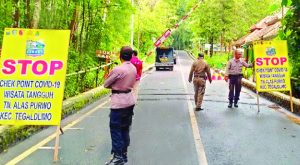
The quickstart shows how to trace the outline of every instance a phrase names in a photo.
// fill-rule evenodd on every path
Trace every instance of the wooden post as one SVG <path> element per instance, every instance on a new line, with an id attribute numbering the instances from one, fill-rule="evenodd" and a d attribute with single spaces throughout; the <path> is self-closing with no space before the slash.
<path id="1" fill-rule="evenodd" d="M 99 70 L 101 65 L 100 60 L 100 58 L 98 58 L 98 67 L 99 67 L 96 71 L 96 82 L 95 87 L 99 86 L 98 85 L 98 80 Z"/>
<path id="2" fill-rule="evenodd" d="M 60 125 L 58 125 L 56 131 L 55 145 L 53 158 L 54 162 L 57 162 L 58 161 L 58 157 L 59 143 L 60 129 L 61 128 Z"/>
<path id="3" fill-rule="evenodd" d="M 104 78 L 107 78 L 108 74 L 108 68 L 106 65 L 104 68 Z M 104 54 L 105 60 L 105 65 L 109 64 L 108 63 L 108 58 L 106 54 Z"/>
<path id="4" fill-rule="evenodd" d="M 256 91 L 257 95 L 257 100 L 258 112 L 257 113 L 261 112 L 260 111 L 259 100 L 259 93 L 260 92 Z"/>
<path id="5" fill-rule="evenodd" d="M 292 90 L 290 90 L 290 104 L 291 112 L 293 113 L 294 112 L 293 107 L 293 101 Z"/>

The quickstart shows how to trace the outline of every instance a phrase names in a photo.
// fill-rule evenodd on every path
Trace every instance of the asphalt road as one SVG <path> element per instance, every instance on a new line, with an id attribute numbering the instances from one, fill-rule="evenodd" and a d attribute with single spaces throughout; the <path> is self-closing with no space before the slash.
<path id="1" fill-rule="evenodd" d="M 203 106 L 205 111 L 194 112 L 193 87 L 187 80 L 189 71 L 192 61 L 184 51 L 179 51 L 178 56 L 178 61 L 173 71 L 158 71 L 152 70 L 144 74 L 144 77 L 141 82 L 138 103 L 135 108 L 135 112 L 131 134 L 131 144 L 128 155 L 129 159 L 128 165 L 207 165 L 298 165 L 300 161 L 300 126 L 294 123 L 284 114 L 269 107 L 275 104 L 262 98 L 260 102 L 261 112 L 257 115 L 256 94 L 243 87 L 239 108 L 227 109 L 227 101 L 228 85 L 225 81 L 217 80 L 207 85 Z M 60 138 L 59 162 L 54 164 L 71 165 L 103 165 L 110 155 L 111 144 L 108 124 L 109 120 L 109 100 L 108 96 L 86 107 L 78 113 L 69 117 L 62 122 L 63 128 L 68 128 Z M 5 164 L 12 161 L 22 165 L 42 165 L 53 164 L 53 150 L 44 148 L 54 146 L 54 140 L 50 136 L 55 131 L 55 127 L 51 127 L 16 145 L 0 155 L 0 164 Z M 37 144 L 46 139 L 45 145 L 41 148 Z"/>

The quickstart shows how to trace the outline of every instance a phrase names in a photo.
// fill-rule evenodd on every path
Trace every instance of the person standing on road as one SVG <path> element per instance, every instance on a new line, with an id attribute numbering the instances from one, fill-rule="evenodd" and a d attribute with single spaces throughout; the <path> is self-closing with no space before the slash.
<path id="1" fill-rule="evenodd" d="M 242 79 L 243 75 L 242 72 L 242 68 L 243 66 L 249 68 L 247 67 L 252 67 L 252 65 L 247 63 L 244 61 L 240 59 L 242 55 L 243 52 L 242 49 L 236 49 L 234 52 L 234 58 L 228 61 L 226 68 L 225 75 L 226 76 L 224 78 L 227 83 L 229 78 L 229 96 L 228 94 L 229 103 L 228 108 L 232 108 L 232 104 L 234 103 L 234 107 L 238 108 L 238 102 L 241 90 L 242 84 Z"/>
<path id="2" fill-rule="evenodd" d="M 104 87 L 112 90 L 111 99 L 111 109 L 109 117 L 110 117 L 110 130 L 112 143 L 112 147 L 111 154 L 113 154 L 112 159 L 105 163 L 107 165 L 124 165 L 127 161 L 127 149 L 130 143 L 130 139 L 129 132 L 132 121 L 133 111 L 136 101 L 135 97 L 132 91 L 134 85 L 136 81 L 136 74 L 137 74 L 135 66 L 131 64 L 130 60 L 131 60 L 133 52 L 132 48 L 128 46 L 123 46 L 120 51 L 120 59 L 122 63 L 121 65 L 114 68 L 109 74 L 107 78 L 104 83 Z"/>
<path id="3" fill-rule="evenodd" d="M 194 88 L 194 92 L 195 92 L 194 96 L 195 104 L 196 106 L 195 111 L 199 111 L 204 109 L 201 107 L 204 95 L 205 93 L 206 81 L 207 77 L 208 79 L 211 84 L 212 80 L 211 75 L 210 68 L 206 62 L 204 60 L 204 55 L 203 53 L 199 53 L 198 56 L 199 56 L 197 60 L 192 64 L 190 72 L 188 81 L 191 82 L 192 82 L 193 79 Z"/>
<path id="4" fill-rule="evenodd" d="M 137 72 L 136 77 L 136 81 L 133 88 L 133 91 L 135 95 L 136 101 L 138 97 L 138 88 L 140 81 L 142 73 L 143 67 L 143 62 L 137 57 L 138 53 L 135 49 L 133 52 L 133 55 L 130 61 L 136 68 Z"/>

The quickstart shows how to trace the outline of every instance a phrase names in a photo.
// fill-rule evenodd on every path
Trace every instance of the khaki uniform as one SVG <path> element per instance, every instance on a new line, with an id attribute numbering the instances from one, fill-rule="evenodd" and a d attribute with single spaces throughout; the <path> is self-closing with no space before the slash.
<path id="1" fill-rule="evenodd" d="M 194 96 L 196 108 L 201 108 L 202 103 L 205 92 L 206 82 L 207 77 L 211 82 L 211 75 L 210 68 L 206 62 L 201 58 L 200 58 L 194 62 L 191 68 L 189 75 L 189 82 L 191 82 L 193 78 L 194 89 L 195 93 Z"/>

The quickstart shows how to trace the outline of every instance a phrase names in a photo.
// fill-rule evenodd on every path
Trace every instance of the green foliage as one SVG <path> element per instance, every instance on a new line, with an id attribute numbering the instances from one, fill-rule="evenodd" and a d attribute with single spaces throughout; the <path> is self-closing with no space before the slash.
<path id="1" fill-rule="evenodd" d="M 77 0 L 72 0 L 68 1 L 62 0 L 57 0 L 53 1 L 41 1 L 41 10 L 39 14 L 38 28 L 43 29 L 73 29 L 69 49 L 67 73 L 72 73 L 84 70 L 99 66 L 99 61 L 95 54 L 96 50 L 103 50 L 113 52 L 119 51 L 120 47 L 124 45 L 129 45 L 130 37 L 130 17 L 134 10 L 131 6 L 131 1 L 125 0 L 116 0 L 112 1 L 100 0 L 85 0 L 81 1 Z M 11 27 L 17 19 L 19 29 L 20 28 L 28 28 L 33 20 L 33 14 L 35 7 L 34 1 L 30 1 L 29 5 L 24 1 L 0 1 L 0 13 L 1 17 L 0 26 L 0 45 L 2 42 L 2 35 L 5 27 Z M 96 71 L 76 75 L 66 78 L 66 84 L 64 97 L 67 98 L 74 96 L 82 92 L 100 85 L 103 84 L 104 71 L 99 69 L 98 76 Z M 155 35 L 150 35 L 149 38 L 145 38 L 147 43 L 145 49 L 144 47 L 143 52 L 147 52 L 153 44 L 152 39 Z M 162 25 L 161 29 L 156 29 L 152 34 L 160 32 L 166 27 Z M 159 21 L 155 21 L 155 17 L 151 17 L 154 22 L 158 25 Z M 14 17 L 14 12 L 19 12 L 18 17 Z M 151 29 L 153 25 L 150 21 L 148 29 Z M 158 9 L 161 10 L 166 6 L 166 2 L 165 4 Z M 118 60 L 115 56 L 111 58 Z M 160 14 L 156 10 L 157 16 Z M 166 17 L 164 14 L 160 17 Z M 144 33 L 147 35 L 148 31 Z M 98 80 L 96 85 L 96 79 Z"/>
<path id="2" fill-rule="evenodd" d="M 192 47 L 192 39 L 191 41 L 192 35 L 192 31 L 189 26 L 186 26 L 186 22 L 183 22 L 172 34 L 168 40 L 167 44 L 165 45 L 169 45 L 173 47 L 178 50 L 180 50 L 187 49 Z M 173 6 L 176 6 L 176 18 L 178 18 L 173 20 L 172 19 L 171 26 L 173 26 L 179 22 L 182 18 L 184 16 L 189 12 L 191 7 L 190 8 L 188 1 L 186 0 L 182 0 L 184 1 L 179 1 Z M 196 4 L 195 2 L 194 5 Z"/>
<path id="3" fill-rule="evenodd" d="M 136 3 L 135 22 L 135 28 L 134 45 L 139 51 L 143 53 L 151 51 L 154 47 L 154 41 L 160 37 L 166 30 L 172 26 L 174 22 L 178 19 L 175 14 L 176 10 L 176 5 L 178 0 L 173 1 L 171 0 L 154 1 L 152 0 L 140 0 Z M 169 39 L 165 41 L 165 45 L 170 45 L 168 44 Z"/>
<path id="4" fill-rule="evenodd" d="M 146 64 L 153 64 L 155 60 L 155 55 L 153 52 L 152 54 L 148 56 L 144 59 L 147 59 L 145 60 Z"/>
<path id="5" fill-rule="evenodd" d="M 64 107 L 62 113 L 62 118 L 64 118 L 72 114 L 73 114 L 78 111 L 87 104 L 88 104 L 101 97 L 108 94 L 109 92 L 109 90 L 107 89 L 102 89 L 92 93 L 88 93 L 84 95 L 80 95 L 76 96 L 75 101 L 73 98 L 71 102 L 71 103 Z"/>
<path id="6" fill-rule="evenodd" d="M 13 126 L 8 128 L 7 128 L 3 131 L 5 132 L 0 133 L 0 153 L 4 151 L 10 146 L 14 144 L 19 141 L 23 140 L 27 138 L 37 131 L 45 127 L 41 126 Z"/>
<path id="7" fill-rule="evenodd" d="M 253 69 L 251 68 L 247 68 L 243 67 L 242 69 L 242 73 L 244 78 L 249 79 L 253 74 Z"/>
<path id="8" fill-rule="evenodd" d="M 282 5 L 287 6 L 292 6 L 286 15 L 282 22 L 283 26 L 283 27 L 279 33 L 280 38 L 284 40 L 287 40 L 288 44 L 289 57 L 290 63 L 292 70 L 292 76 L 297 77 L 299 77 L 300 73 L 300 46 L 300 19 L 299 21 L 300 15 L 300 4 L 299 0 L 282 0 Z"/>
<path id="9" fill-rule="evenodd" d="M 79 88 L 78 90 L 79 85 L 77 79 L 77 77 L 73 76 L 66 78 L 65 90 L 64 95 L 65 98 L 68 98 L 76 95 L 79 94 Z"/>
<path id="10" fill-rule="evenodd" d="M 204 1 L 196 10 L 187 21 L 189 22 L 187 26 L 189 26 L 193 34 L 191 38 L 194 46 L 200 48 L 205 43 L 212 43 L 210 44 L 220 43 L 224 46 L 228 46 L 233 41 L 243 36 L 248 32 L 250 27 L 266 16 L 273 13 L 275 9 L 276 10 L 280 8 L 280 4 L 279 0 L 262 0 L 258 1 L 240 0 L 212 0 L 208 1 Z M 271 6 L 267 10 L 266 6 Z"/>
<path id="11" fill-rule="evenodd" d="M 0 26 L 0 44 L 1 46 L 2 45 L 3 36 L 4 32 L 4 28 L 7 27 L 11 27 L 13 23 L 12 14 L 11 16 L 13 6 L 13 2 L 12 1 L 8 1 L 4 2 L 5 1 L 0 1 L 0 13 L 1 17 Z M 0 48 L 2 47 L 0 46 Z"/>
<path id="12" fill-rule="evenodd" d="M 210 67 L 213 68 L 223 69 L 223 71 L 226 66 L 228 59 L 231 58 L 231 54 L 223 53 L 221 54 L 216 54 L 213 56 L 211 57 L 207 56 L 206 55 L 204 59 L 205 59 Z"/>
<path id="13" fill-rule="evenodd" d="M 281 6 L 291 6 L 292 2 L 292 0 L 282 0 Z"/>
<path id="14" fill-rule="evenodd" d="M 282 21 L 283 28 L 280 30 L 279 35 L 280 39 L 287 40 L 288 44 L 288 51 L 289 55 L 290 67 L 292 70 L 292 77 L 300 78 L 300 47 L 300 4 L 299 0 L 282 0 L 282 5 L 290 7 L 290 9 L 287 13 L 285 17 Z M 298 80 L 292 79 L 291 83 L 293 95 L 297 97 L 300 97 L 300 82 L 298 78 Z"/>
<path id="15" fill-rule="evenodd" d="M 172 38 L 171 38 L 173 42 L 172 45 L 175 49 L 180 50 L 192 48 L 191 45 L 192 47 L 192 40 L 190 38 L 192 35 L 192 31 L 186 27 L 187 28 L 183 27 L 180 27 L 179 29 L 175 31 L 172 35 Z"/>

